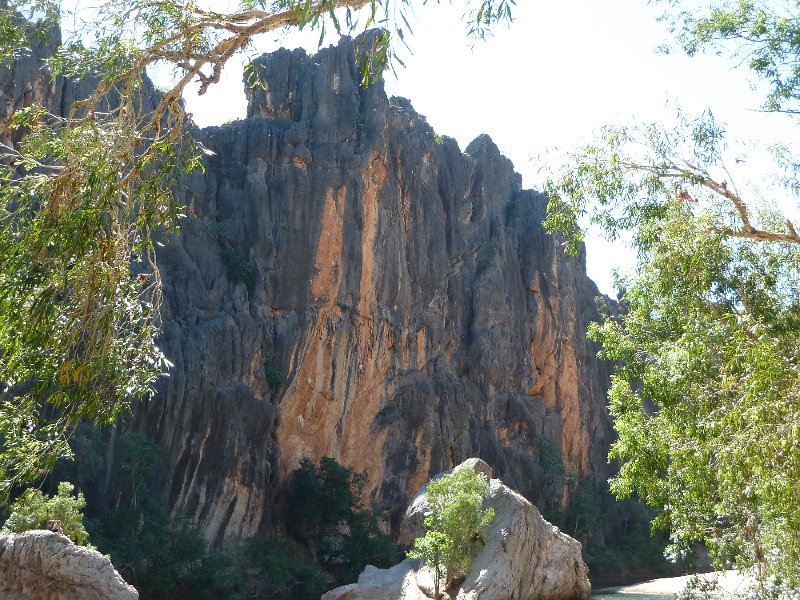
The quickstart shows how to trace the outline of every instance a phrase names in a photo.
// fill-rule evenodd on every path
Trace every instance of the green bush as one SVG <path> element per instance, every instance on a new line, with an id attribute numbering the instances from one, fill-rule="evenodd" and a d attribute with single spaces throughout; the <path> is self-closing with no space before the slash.
<path id="1" fill-rule="evenodd" d="M 548 438 L 542 437 L 539 441 L 539 463 L 542 469 L 543 475 L 543 482 L 542 486 L 548 508 L 553 509 L 559 508 L 563 498 L 565 485 L 567 485 L 567 472 L 565 468 L 561 448 Z"/>
<path id="2" fill-rule="evenodd" d="M 498 252 L 498 244 L 496 240 L 490 239 L 485 242 L 479 251 L 476 259 L 475 268 L 476 275 L 479 275 L 494 265 L 495 260 Z"/>
<path id="3" fill-rule="evenodd" d="M 510 223 L 512 221 L 520 214 L 521 210 L 520 204 L 518 200 L 514 199 L 508 201 L 505 207 L 505 213 L 506 223 Z"/>
<path id="4" fill-rule="evenodd" d="M 253 292 L 255 285 L 255 268 L 246 258 L 243 254 L 236 249 L 228 242 L 221 239 L 220 244 L 221 259 L 226 269 L 226 273 L 229 280 L 234 283 L 244 283 L 249 291 Z"/>
<path id="5" fill-rule="evenodd" d="M 279 594 L 289 594 L 292 599 L 299 600 L 309 598 L 317 599 L 324 590 L 330 577 L 311 556 L 283 541 L 271 540 L 251 540 L 244 548 L 244 571 L 259 573 L 256 577 L 247 577 L 246 593 L 248 598 L 267 598 Z"/>
<path id="6" fill-rule="evenodd" d="M 266 382 L 269 388 L 274 391 L 278 391 L 285 386 L 287 379 L 280 370 L 274 367 L 270 367 L 266 369 Z"/>
<path id="7" fill-rule="evenodd" d="M 3 533 L 13 532 L 18 533 L 34 529 L 46 529 L 49 521 L 59 521 L 65 535 L 78 545 L 86 545 L 89 537 L 83 522 L 83 510 L 86 504 L 83 494 L 73 495 L 74 485 L 68 482 L 61 482 L 55 495 L 47 498 L 39 489 L 26 489 L 10 508 L 11 513 L 2 529 Z"/>
<path id="8" fill-rule="evenodd" d="M 455 576 L 467 572 L 475 545 L 494 516 L 494 510 L 490 508 L 484 509 L 483 505 L 489 494 L 489 482 L 486 476 L 476 474 L 472 468 L 462 467 L 428 484 L 424 494 L 431 509 L 424 522 L 427 530 L 425 535 L 416 539 L 412 550 L 408 552 L 408 557 L 422 559 L 434 570 L 434 599 L 439 600 L 440 581 L 443 577 L 446 589 Z"/>
<path id="9" fill-rule="evenodd" d="M 378 516 L 375 512 L 363 507 L 363 492 L 366 479 L 365 475 L 343 466 L 330 457 L 323 457 L 317 466 L 308 458 L 302 459 L 299 468 L 294 471 L 289 504 L 289 531 L 295 536 L 309 543 L 314 549 L 318 561 L 336 575 L 341 582 L 353 581 L 368 563 L 384 568 L 392 565 L 398 557 L 398 553 L 389 536 L 381 531 Z"/>

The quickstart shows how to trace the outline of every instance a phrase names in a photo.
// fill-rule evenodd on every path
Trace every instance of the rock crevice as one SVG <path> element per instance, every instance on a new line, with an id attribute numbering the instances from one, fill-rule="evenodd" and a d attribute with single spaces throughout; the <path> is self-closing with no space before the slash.
<path id="1" fill-rule="evenodd" d="M 590 321 L 600 319 L 594 301 L 598 290 L 585 274 L 584 256 L 568 257 L 542 227 L 547 198 L 521 186 L 521 178 L 487 135 L 476 138 L 463 153 L 454 140 L 439 136 L 404 98 L 388 98 L 380 83 L 360 88 L 355 42 L 347 39 L 310 57 L 303 50 L 282 50 L 258 59 L 254 70 L 265 85 L 249 88 L 248 119 L 199 132 L 203 144 L 214 152 L 204 172 L 185 177 L 176 188 L 188 210 L 179 234 L 168 239 L 158 258 L 164 283 L 162 346 L 174 366 L 158 386 L 158 395 L 135 406 L 132 427 L 145 432 L 165 450 L 158 491 L 172 512 L 187 514 L 211 542 L 248 536 L 279 523 L 278 496 L 301 458 L 329 456 L 367 475 L 366 497 L 388 511 L 395 532 L 409 500 L 430 476 L 475 455 L 489 461 L 503 480 L 537 504 L 545 503 L 541 440 L 549 440 L 581 477 L 605 478 L 611 429 L 605 403 L 609 372 L 584 334 Z M 57 39 L 36 46 L 11 69 L 0 68 L 0 86 L 6 105 L 0 107 L 0 141 L 14 142 L 6 125 L 13 110 L 34 101 L 56 112 L 85 94 L 91 82 L 49 81 L 40 68 L 41 58 L 54 50 Z M 145 81 L 144 101 L 154 90 Z"/>
<path id="2" fill-rule="evenodd" d="M 214 152 L 204 173 L 187 178 L 185 199 L 190 215 L 159 257 L 165 283 L 164 347 L 174 366 L 157 397 L 135 408 L 135 424 L 167 450 L 163 486 L 171 509 L 189 514 L 211 540 L 250 535 L 275 521 L 275 497 L 301 458 L 329 456 L 367 475 L 367 497 L 389 511 L 395 529 L 410 498 L 431 475 L 474 455 L 490 461 L 503 479 L 534 501 L 543 502 L 539 440 L 550 439 L 581 476 L 604 476 L 611 432 L 604 404 L 609 372 L 584 334 L 589 321 L 599 319 L 593 300 L 599 292 L 585 274 L 583 258 L 565 257 L 557 240 L 542 230 L 546 198 L 521 186 L 521 178 L 487 135 L 478 137 L 463 153 L 453 139 L 439 137 L 405 99 L 387 97 L 380 84 L 360 88 L 354 41 L 346 40 L 311 57 L 301 50 L 281 50 L 256 61 L 265 89 L 250 89 L 248 119 L 202 132 L 203 143 Z"/>

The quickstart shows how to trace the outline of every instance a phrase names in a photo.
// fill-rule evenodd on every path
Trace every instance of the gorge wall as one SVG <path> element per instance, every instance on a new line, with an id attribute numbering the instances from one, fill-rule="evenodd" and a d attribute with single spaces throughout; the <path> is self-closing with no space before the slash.
<path id="1" fill-rule="evenodd" d="M 558 241 L 542 230 L 546 197 L 521 187 L 521 178 L 487 135 L 479 137 L 462 152 L 454 140 L 439 137 L 405 99 L 387 97 L 381 83 L 362 89 L 354 42 L 348 39 L 311 57 L 301 50 L 282 50 L 257 60 L 264 88 L 249 89 L 248 119 L 201 131 L 202 143 L 213 152 L 205 172 L 186 177 L 180 190 L 188 210 L 179 234 L 166 239 L 158 259 L 164 281 L 163 348 L 173 365 L 155 397 L 136 404 L 129 426 L 145 432 L 165 450 L 159 487 L 169 507 L 192 518 L 209 541 L 217 542 L 280 526 L 279 495 L 301 458 L 329 456 L 367 475 L 367 497 L 386 510 L 395 529 L 408 502 L 429 477 L 474 456 L 485 459 L 498 477 L 533 501 L 543 502 L 541 440 L 552 441 L 582 477 L 606 478 L 611 426 L 605 407 L 609 373 L 584 335 L 589 322 L 598 319 L 595 285 L 586 277 L 584 257 L 566 257 Z M 58 112 L 81 93 L 80 84 L 47 81 L 33 64 L 44 48 L 37 48 L 0 81 L 8 107 L 0 106 L 0 138 L 11 139 L 2 123 L 14 107 L 35 100 Z"/>
<path id="2" fill-rule="evenodd" d="M 272 520 L 275 497 L 301 458 L 329 456 L 368 475 L 367 495 L 389 512 L 394 527 L 408 501 L 430 476 L 475 455 L 485 459 L 502 479 L 535 501 L 541 499 L 540 439 L 551 439 L 583 476 L 605 477 L 611 432 L 604 402 L 609 372 L 584 334 L 589 321 L 597 319 L 596 288 L 585 274 L 584 257 L 570 258 L 542 227 L 546 198 L 521 187 L 520 177 L 487 136 L 478 137 L 462 152 L 453 139 L 440 138 L 405 99 L 387 97 L 381 84 L 361 89 L 353 41 L 346 40 L 311 57 L 301 50 L 282 50 L 257 61 L 264 88 L 249 89 L 248 119 L 203 131 L 203 143 L 214 152 L 204 175 L 192 176 L 186 187 L 187 220 L 159 257 L 165 283 L 164 347 L 174 366 L 159 395 L 136 408 L 135 423 L 167 450 L 164 489 L 172 509 L 189 514 L 211 540 L 250 535 Z"/>

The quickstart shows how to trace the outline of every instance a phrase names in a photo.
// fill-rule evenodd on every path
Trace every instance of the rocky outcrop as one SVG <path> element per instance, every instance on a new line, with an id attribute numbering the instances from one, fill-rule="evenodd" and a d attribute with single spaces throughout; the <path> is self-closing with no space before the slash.
<path id="1" fill-rule="evenodd" d="M 172 510 L 188 514 L 211 541 L 248 535 L 275 522 L 276 497 L 301 457 L 330 457 L 368 475 L 367 498 L 387 510 L 396 531 L 407 503 L 430 476 L 475 455 L 489 461 L 503 479 L 534 502 L 543 502 L 540 444 L 550 439 L 581 477 L 605 477 L 611 431 L 605 405 L 608 371 L 585 336 L 587 324 L 598 317 L 594 298 L 599 292 L 585 274 L 583 257 L 566 257 L 558 241 L 542 230 L 546 201 L 544 195 L 521 188 L 520 177 L 487 135 L 477 138 L 462 152 L 454 140 L 439 137 L 405 99 L 387 98 L 381 84 L 360 88 L 355 43 L 348 39 L 311 57 L 301 50 L 282 50 L 257 61 L 264 88 L 250 89 L 248 119 L 203 131 L 202 142 L 214 153 L 205 172 L 186 179 L 187 215 L 179 236 L 170 240 L 159 256 L 165 287 L 163 346 L 174 365 L 156 397 L 135 408 L 135 424 L 166 449 L 163 492 Z"/>
<path id="2" fill-rule="evenodd" d="M 107 558 L 95 550 L 75 545 L 65 536 L 49 531 L 38 530 L 0 536 L 0 598 L 12 598 L 22 600 L 136 600 L 140 596 L 133 587 L 125 583 Z"/>
<path id="3" fill-rule="evenodd" d="M 18 142 L 24 130 L 10 128 L 13 114 L 18 110 L 33 105 L 42 106 L 55 115 L 68 115 L 70 108 L 75 101 L 87 98 L 94 90 L 97 83 L 90 78 L 77 80 L 61 77 L 53 78 L 43 61 L 52 56 L 61 44 L 61 33 L 56 24 L 51 22 L 39 23 L 34 26 L 20 17 L 18 28 L 28 30 L 28 49 L 18 53 L 13 61 L 0 63 L 0 143 L 12 146 Z M 145 78 L 142 84 L 143 107 L 152 106 L 156 93 L 149 79 Z"/>
<path id="4" fill-rule="evenodd" d="M 484 544 L 472 561 L 465 578 L 456 589 L 447 590 L 446 598 L 461 600 L 571 600 L 588 599 L 591 593 L 587 567 L 582 559 L 580 543 L 563 533 L 542 518 L 535 506 L 497 479 L 490 479 L 490 504 L 496 514 L 483 535 Z M 431 578 L 427 568 L 420 569 L 415 561 L 407 560 L 390 569 L 365 568 L 357 583 L 332 590 L 323 596 L 323 600 L 424 600 L 433 596 Z M 404 529 L 410 532 L 413 538 L 425 534 L 420 524 L 428 506 L 422 491 L 408 508 Z M 474 460 L 464 466 L 485 474 L 489 468 L 484 462 Z"/>
<path id="5" fill-rule="evenodd" d="M 535 503 L 544 504 L 542 442 L 553 443 L 580 477 L 606 478 L 611 427 L 604 403 L 609 371 L 585 336 L 588 323 L 599 318 L 594 300 L 598 290 L 586 276 L 583 257 L 566 257 L 558 241 L 542 230 L 546 198 L 521 186 L 521 178 L 487 135 L 478 137 L 463 152 L 452 138 L 438 136 L 405 99 L 387 97 L 380 83 L 361 88 L 356 42 L 348 39 L 311 57 L 301 50 L 281 50 L 256 61 L 263 87 L 249 88 L 248 118 L 198 134 L 212 152 L 204 172 L 188 176 L 175 187 L 187 206 L 180 233 L 167 240 L 158 257 L 164 283 L 162 345 L 174 366 L 158 386 L 158 395 L 137 405 L 130 426 L 146 433 L 165 450 L 158 492 L 173 512 L 187 514 L 212 543 L 280 525 L 279 496 L 300 458 L 329 456 L 367 475 L 366 497 L 388 511 L 391 528 L 397 532 L 405 506 L 430 476 L 475 455 L 489 461 L 501 478 Z M 13 140 L 6 121 L 12 110 L 35 101 L 62 113 L 91 86 L 87 82 L 49 81 L 39 63 L 58 41 L 37 45 L 10 69 L 0 68 L 0 87 L 7 106 L 0 106 L 0 141 Z M 142 89 L 146 104 L 153 89 L 146 80 Z"/>

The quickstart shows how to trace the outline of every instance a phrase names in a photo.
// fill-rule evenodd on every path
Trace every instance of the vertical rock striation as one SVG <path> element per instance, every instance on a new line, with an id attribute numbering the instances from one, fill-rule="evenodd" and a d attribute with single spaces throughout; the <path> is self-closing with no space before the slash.
<path id="1" fill-rule="evenodd" d="M 404 98 L 387 98 L 381 84 L 360 88 L 355 43 L 348 39 L 311 57 L 301 50 L 281 50 L 258 60 L 256 70 L 265 86 L 249 90 L 248 119 L 203 131 L 203 143 L 214 152 L 205 174 L 190 178 L 185 194 L 188 211 L 180 236 L 170 241 L 159 257 L 165 283 L 164 346 L 174 366 L 159 395 L 135 409 L 136 424 L 166 448 L 165 492 L 172 509 L 190 514 L 211 540 L 250 535 L 270 520 L 277 492 L 301 457 L 329 456 L 368 475 L 367 496 L 389 510 L 396 529 L 404 507 L 430 476 L 476 455 L 495 465 L 495 474 L 533 500 L 542 500 L 541 438 L 553 440 L 581 476 L 604 476 L 611 432 L 605 406 L 608 372 L 585 337 L 587 324 L 598 317 L 594 299 L 598 290 L 585 274 L 584 257 L 570 258 L 541 227 L 546 201 L 543 195 L 521 188 L 521 178 L 487 135 L 475 139 L 463 153 L 452 138 L 440 138 Z"/>
<path id="2" fill-rule="evenodd" d="M 381 84 L 360 88 L 356 41 L 346 40 L 311 57 L 301 50 L 282 50 L 259 59 L 255 70 L 265 87 L 249 89 L 248 119 L 200 132 L 204 144 L 214 152 L 205 171 L 181 182 L 187 213 L 179 234 L 165 241 L 159 260 L 164 281 L 163 346 L 173 365 L 155 397 L 136 405 L 132 426 L 149 434 L 165 451 L 161 490 L 172 511 L 189 514 L 211 542 L 246 536 L 275 523 L 276 497 L 300 458 L 329 456 L 368 475 L 367 496 L 389 511 L 395 531 L 408 501 L 431 476 L 475 455 L 494 465 L 496 475 L 535 502 L 543 502 L 540 440 L 551 440 L 582 477 L 605 477 L 611 430 L 604 402 L 609 372 L 584 334 L 589 321 L 597 319 L 596 288 L 585 274 L 584 257 L 570 258 L 542 228 L 546 198 L 521 186 L 521 178 L 487 135 L 476 138 L 463 153 L 453 139 L 439 137 L 405 99 L 387 97 Z M 39 65 L 58 44 L 56 35 L 8 68 L 0 67 L 0 142 L 16 142 L 7 124 L 14 109 L 35 102 L 61 114 L 91 90 L 90 82 L 52 81 Z M 152 103 L 153 87 L 145 81 L 144 99 Z"/>

